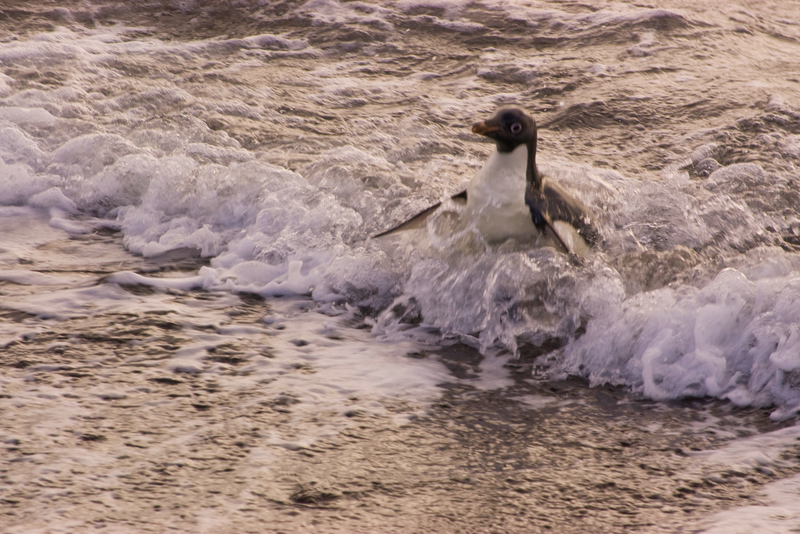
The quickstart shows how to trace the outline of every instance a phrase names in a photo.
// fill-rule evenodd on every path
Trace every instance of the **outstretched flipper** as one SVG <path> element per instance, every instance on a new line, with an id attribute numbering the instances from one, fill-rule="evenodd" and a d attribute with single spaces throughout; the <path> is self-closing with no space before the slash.
<path id="1" fill-rule="evenodd" d="M 375 238 L 386 236 L 397 232 L 419 228 L 425 225 L 426 220 L 441 206 L 442 202 L 437 202 L 437 203 L 414 216 L 410 219 L 391 229 L 373 236 Z M 467 192 L 465 190 L 452 196 L 451 199 L 457 202 L 465 203 L 467 199 Z"/>

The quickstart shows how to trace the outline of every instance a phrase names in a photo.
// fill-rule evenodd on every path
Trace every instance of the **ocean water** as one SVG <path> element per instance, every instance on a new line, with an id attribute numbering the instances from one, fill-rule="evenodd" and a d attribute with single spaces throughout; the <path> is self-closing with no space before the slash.
<path id="1" fill-rule="evenodd" d="M 0 348 L 6 350 L 84 320 L 106 321 L 126 315 L 170 317 L 183 339 L 154 365 L 169 376 L 207 377 L 229 390 L 257 389 L 293 407 L 294 421 L 261 434 L 267 466 L 271 447 L 299 450 L 350 429 L 349 417 L 315 423 L 318 414 L 368 414 L 401 424 L 422 416 L 453 384 L 499 394 L 513 385 L 512 366 L 524 361 L 536 371 L 526 381 L 581 379 L 585 388 L 618 387 L 627 402 L 710 400 L 737 413 L 767 413 L 774 426 L 766 433 L 736 430 L 735 415 L 721 448 L 690 453 L 697 462 L 743 470 L 787 470 L 766 483 L 760 502 L 669 525 L 667 531 L 746 532 L 788 532 L 797 527 L 800 481 L 789 474 L 800 433 L 794 425 L 800 406 L 800 18 L 795 2 L 654 3 L 424 0 L 269 2 L 152 2 L 140 10 L 123 3 L 99 0 L 62 7 L 43 1 L 7 12 L 0 34 L 0 310 Z M 509 104 L 527 109 L 539 123 L 539 166 L 594 211 L 602 240 L 587 261 L 514 242 L 487 244 L 471 229 L 450 224 L 460 207 L 450 204 L 423 229 L 381 238 L 371 237 L 464 188 L 492 150 L 469 126 Z M 455 347 L 481 355 L 473 376 L 455 378 L 433 353 Z M 35 374 L 54 371 L 42 364 L 0 377 L 12 403 Z M 227 311 L 243 298 L 255 301 L 251 323 L 232 322 Z M 134 395 L 130 390 L 103 387 L 88 392 L 100 398 Z M 549 405 L 549 399 L 528 395 L 522 402 L 532 410 Z M 249 363 L 234 376 L 227 372 L 234 354 Z M 60 354 L 75 340 L 69 337 L 47 346 Z M 78 400 L 67 400 L 64 413 L 82 414 Z M 198 523 L 206 531 L 222 528 L 219 518 Z"/>

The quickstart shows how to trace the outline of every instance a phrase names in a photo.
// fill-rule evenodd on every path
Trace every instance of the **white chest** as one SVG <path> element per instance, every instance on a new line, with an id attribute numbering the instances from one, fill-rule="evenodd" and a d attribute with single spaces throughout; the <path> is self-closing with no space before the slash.
<path id="1" fill-rule="evenodd" d="M 495 150 L 484 166 L 467 186 L 467 206 L 465 215 L 473 221 L 487 240 L 497 241 L 515 236 L 528 235 L 537 232 L 532 222 L 530 212 L 524 201 L 528 152 L 526 145 L 520 145 L 510 153 L 500 153 Z"/>

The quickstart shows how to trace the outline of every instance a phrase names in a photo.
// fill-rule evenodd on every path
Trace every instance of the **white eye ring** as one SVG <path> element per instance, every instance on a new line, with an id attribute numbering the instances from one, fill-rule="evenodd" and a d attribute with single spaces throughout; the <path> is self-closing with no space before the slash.
<path id="1" fill-rule="evenodd" d="M 522 125 L 519 123 L 515 123 L 511 125 L 510 130 L 512 134 L 516 134 L 520 133 L 522 129 Z"/>

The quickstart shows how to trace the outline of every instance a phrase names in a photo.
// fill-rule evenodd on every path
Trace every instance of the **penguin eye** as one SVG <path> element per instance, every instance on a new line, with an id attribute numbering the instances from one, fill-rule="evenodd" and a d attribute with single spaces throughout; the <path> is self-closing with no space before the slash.
<path id="1" fill-rule="evenodd" d="M 510 128 L 511 133 L 513 134 L 517 134 L 521 132 L 522 130 L 522 125 L 519 123 L 513 123 Z"/>

